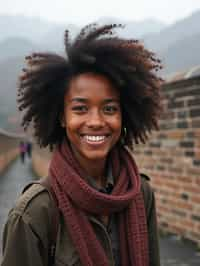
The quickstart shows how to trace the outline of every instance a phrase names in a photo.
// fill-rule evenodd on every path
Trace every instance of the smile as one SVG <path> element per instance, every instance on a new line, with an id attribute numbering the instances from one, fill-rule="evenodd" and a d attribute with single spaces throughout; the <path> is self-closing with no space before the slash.
<path id="1" fill-rule="evenodd" d="M 100 135 L 102 136 L 93 136 L 89 135 L 85 135 L 84 134 L 83 139 L 90 143 L 101 143 L 105 141 L 106 137 L 104 134 L 104 136 Z"/>

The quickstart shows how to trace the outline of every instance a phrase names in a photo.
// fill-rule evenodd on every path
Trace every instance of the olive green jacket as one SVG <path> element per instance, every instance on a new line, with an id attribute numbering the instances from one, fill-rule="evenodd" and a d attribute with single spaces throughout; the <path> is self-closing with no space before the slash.
<path id="1" fill-rule="evenodd" d="M 39 184 L 34 184 L 21 195 L 17 201 L 14 207 L 9 213 L 8 219 L 4 229 L 3 238 L 3 256 L 1 266 L 49 266 L 49 254 L 48 254 L 52 233 L 52 218 L 55 212 L 54 204 L 46 188 Z M 142 189 L 144 196 L 145 205 L 147 217 L 150 258 L 150 266 L 159 266 L 160 264 L 158 239 L 157 236 L 157 230 L 154 194 L 145 177 L 143 175 L 142 180 Z M 73 244 L 63 218 L 62 214 L 60 214 L 60 220 L 57 235 L 55 257 L 55 266 L 81 266 L 78 254 Z M 110 238 L 105 226 L 97 218 L 90 216 L 89 219 L 99 240 L 103 245 L 111 266 L 115 265 L 113 257 Z"/>

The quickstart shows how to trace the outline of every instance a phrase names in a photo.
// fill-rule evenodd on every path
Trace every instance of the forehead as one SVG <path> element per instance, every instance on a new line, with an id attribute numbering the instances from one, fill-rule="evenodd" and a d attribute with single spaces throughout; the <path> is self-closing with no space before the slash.
<path id="1" fill-rule="evenodd" d="M 66 93 L 65 97 L 70 98 L 80 96 L 88 98 L 111 98 L 118 99 L 119 97 L 119 92 L 117 89 L 110 80 L 106 77 L 102 75 L 91 73 L 86 73 L 73 77 L 69 84 L 69 85 L 68 89 Z"/>

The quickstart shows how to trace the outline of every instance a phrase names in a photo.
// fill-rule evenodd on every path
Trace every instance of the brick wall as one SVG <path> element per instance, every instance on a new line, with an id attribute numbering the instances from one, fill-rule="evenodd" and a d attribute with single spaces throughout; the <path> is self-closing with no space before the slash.
<path id="1" fill-rule="evenodd" d="M 151 182 L 156 192 L 158 219 L 161 228 L 166 231 L 175 233 L 179 235 L 200 243 L 200 77 L 191 79 L 179 81 L 169 84 L 165 84 L 162 90 L 163 96 L 164 112 L 160 120 L 160 131 L 153 133 L 148 142 L 144 145 L 135 145 L 135 156 L 141 172 L 147 173 L 151 178 Z"/>

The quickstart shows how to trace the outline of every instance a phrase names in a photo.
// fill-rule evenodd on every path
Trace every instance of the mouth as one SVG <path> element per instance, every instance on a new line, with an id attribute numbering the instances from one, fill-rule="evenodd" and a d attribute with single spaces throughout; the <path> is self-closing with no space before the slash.
<path id="1" fill-rule="evenodd" d="M 104 135 L 81 135 L 82 141 L 83 139 L 86 143 L 91 144 L 103 144 L 109 136 L 108 134 Z"/>

